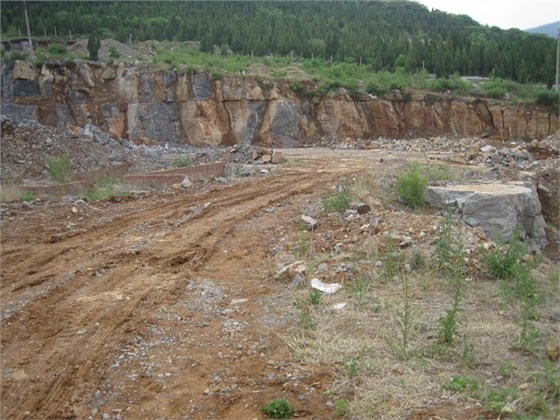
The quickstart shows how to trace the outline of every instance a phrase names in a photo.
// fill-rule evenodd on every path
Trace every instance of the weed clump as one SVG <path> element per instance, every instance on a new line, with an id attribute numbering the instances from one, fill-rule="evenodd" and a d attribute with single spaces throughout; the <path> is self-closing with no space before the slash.
<path id="1" fill-rule="evenodd" d="M 276 418 L 285 419 L 289 418 L 293 412 L 293 408 L 289 402 L 283 399 L 274 399 L 267 404 L 267 405 L 262 408 L 262 412 L 268 416 L 272 418 Z"/>
<path id="2" fill-rule="evenodd" d="M 422 207 L 424 203 L 424 196 L 428 180 L 422 173 L 419 163 L 415 161 L 411 163 L 407 170 L 398 177 L 396 192 L 400 200 L 405 204 L 415 210 L 416 210 Z"/>
<path id="3" fill-rule="evenodd" d="M 49 157 L 47 161 L 48 163 L 48 172 L 51 178 L 55 182 L 60 183 L 64 183 L 70 181 L 72 177 L 72 169 L 70 155 L 67 153 L 59 156 Z"/>
<path id="4" fill-rule="evenodd" d="M 192 160 L 190 156 L 186 155 L 178 155 L 180 156 L 175 157 L 173 162 L 175 167 L 180 168 L 184 168 L 188 167 L 192 165 Z"/>
<path id="5" fill-rule="evenodd" d="M 322 210 L 327 213 L 342 213 L 350 207 L 351 201 L 351 196 L 350 192 L 348 188 L 344 187 L 341 191 L 331 196 L 326 198 L 322 201 L 321 206 Z"/>

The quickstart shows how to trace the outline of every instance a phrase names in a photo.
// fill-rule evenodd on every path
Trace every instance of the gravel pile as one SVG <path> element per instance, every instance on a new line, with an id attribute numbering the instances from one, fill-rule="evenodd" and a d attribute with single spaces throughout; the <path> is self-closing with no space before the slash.
<path id="1" fill-rule="evenodd" d="M 188 146 L 153 146 L 137 145 L 127 140 L 112 139 L 98 128 L 90 125 L 75 132 L 48 127 L 34 122 L 16 123 L 5 117 L 1 117 L 1 125 L 2 139 L 0 180 L 4 182 L 27 179 L 48 179 L 48 159 L 68 153 L 71 158 L 72 168 L 76 173 L 129 164 L 129 173 L 141 173 L 174 168 L 177 157 L 185 158 L 194 164 L 207 163 L 222 161 L 238 163 L 250 162 L 253 148 L 249 146 L 236 146 L 232 148 L 196 148 Z"/>

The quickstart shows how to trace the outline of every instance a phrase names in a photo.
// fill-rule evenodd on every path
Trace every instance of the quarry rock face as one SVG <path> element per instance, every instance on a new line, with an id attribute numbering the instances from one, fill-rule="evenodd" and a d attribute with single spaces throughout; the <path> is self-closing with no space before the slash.
<path id="1" fill-rule="evenodd" d="M 494 240 L 498 239 L 509 242 L 518 228 L 522 240 L 527 244 L 529 251 L 538 251 L 546 246 L 545 222 L 541 212 L 541 205 L 537 193 L 531 188 L 519 183 L 494 184 L 465 184 L 428 187 L 426 193 L 426 199 L 429 204 L 436 207 L 453 209 L 468 226 L 480 228 L 485 234 Z"/>
<path id="2" fill-rule="evenodd" d="M 84 126 L 94 124 L 115 137 L 130 139 L 148 138 L 159 144 L 223 145 L 244 144 L 289 145 L 322 137 L 351 138 L 405 138 L 447 135 L 466 136 L 495 135 L 502 138 L 541 139 L 558 130 L 559 120 L 556 114 L 545 109 L 478 99 L 452 99 L 443 95 L 416 93 L 409 95 L 393 92 L 382 99 L 373 96 L 351 97 L 346 90 L 340 89 L 332 94 L 303 97 L 290 90 L 287 83 L 259 82 L 253 79 L 228 77 L 214 81 L 208 74 L 197 72 L 182 74 L 176 71 L 149 71 L 127 64 L 110 65 L 77 60 L 66 64 L 45 64 L 39 70 L 25 62 L 19 61 L 3 64 L 1 72 L 2 113 L 16 121 L 34 120 L 46 125 L 62 128 L 68 125 Z"/>

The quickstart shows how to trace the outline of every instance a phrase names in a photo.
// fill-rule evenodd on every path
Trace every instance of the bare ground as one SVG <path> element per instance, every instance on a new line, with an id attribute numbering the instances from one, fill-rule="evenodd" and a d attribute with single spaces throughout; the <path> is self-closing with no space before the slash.
<path id="1" fill-rule="evenodd" d="M 499 417 L 478 400 L 442 392 L 441 384 L 459 370 L 455 350 L 448 360 L 423 354 L 422 362 L 404 362 L 388 350 L 386 333 L 397 335 L 395 309 L 400 303 L 400 283 L 375 282 L 375 299 L 370 288 L 365 303 L 350 291 L 324 298 L 319 308 L 306 309 L 317 327 L 302 328 L 300 310 L 292 302 L 306 298 L 308 290 L 293 290 L 289 283 L 273 278 L 279 267 L 294 260 L 293 249 L 302 236 L 313 242 L 313 254 L 307 253 L 308 265 L 327 261 L 331 280 L 348 285 L 383 252 L 380 237 L 370 259 L 331 256 L 331 247 L 340 241 L 349 253 L 368 250 L 365 241 L 381 232 L 365 233 L 360 227 L 382 216 L 385 230 L 426 231 L 427 238 L 418 241 L 421 250 L 433 245 L 434 230 L 441 217 L 430 212 L 419 215 L 386 203 L 386 197 L 373 197 L 373 214 L 350 222 L 326 215 L 316 236 L 300 231 L 299 214 L 313 210 L 326 192 L 341 184 L 371 180 L 379 186 L 412 159 L 453 165 L 460 170 L 452 154 L 308 149 L 285 151 L 289 164 L 281 165 L 269 177 L 244 180 L 231 185 L 212 185 L 193 191 L 137 195 L 95 203 L 59 203 L 16 209 L 2 224 L 1 292 L 2 328 L 1 340 L 2 370 L 1 418 L 116 418 L 139 419 L 212 418 L 263 418 L 260 408 L 273 398 L 285 398 L 294 405 L 296 417 L 332 418 L 335 414 L 334 400 L 345 398 L 351 402 L 350 415 L 359 418 L 452 418 Z M 496 281 L 473 277 L 465 303 L 464 330 L 474 348 L 481 383 L 510 380 L 513 387 L 523 384 L 527 369 L 521 366 L 519 376 L 496 379 L 501 357 L 510 364 L 537 365 L 543 356 L 518 356 L 508 343 L 518 331 L 518 308 L 501 306 Z M 443 280 L 414 279 L 419 331 L 414 337 L 416 347 L 424 347 L 448 298 Z M 538 325 L 547 344 L 559 342 L 557 299 L 543 313 Z M 359 375 L 348 375 L 348 360 L 355 360 Z M 346 313 L 331 310 L 334 303 L 348 303 Z M 542 277 L 554 268 L 549 260 Z M 492 354 L 489 348 L 506 345 Z"/>

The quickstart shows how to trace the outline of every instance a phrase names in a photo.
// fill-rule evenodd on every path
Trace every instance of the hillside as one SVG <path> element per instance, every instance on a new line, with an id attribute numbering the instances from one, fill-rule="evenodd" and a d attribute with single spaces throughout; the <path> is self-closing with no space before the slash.
<path id="1" fill-rule="evenodd" d="M 560 21 L 556 21 L 548 24 L 543 25 L 528 29 L 525 31 L 527 32 L 535 34 L 541 34 L 550 36 L 556 38 L 558 31 L 560 28 Z"/>
<path id="2" fill-rule="evenodd" d="M 363 63 L 373 71 L 404 69 L 411 73 L 424 69 L 439 76 L 448 76 L 454 73 L 477 76 L 493 75 L 523 82 L 553 83 L 555 64 L 555 42 L 548 37 L 533 35 L 517 30 L 504 31 L 497 28 L 484 27 L 466 16 L 448 14 L 437 10 L 429 11 L 426 7 L 410 1 L 332 2 L 169 2 L 28 2 L 31 30 L 34 36 L 63 36 L 67 38 L 98 32 L 102 38 L 112 38 L 123 42 L 152 40 L 199 41 L 201 51 L 229 54 L 237 53 L 255 56 L 297 56 L 305 58 L 321 58 L 335 61 Z M 20 2 L 1 2 L 3 39 L 17 36 L 25 26 Z"/>

